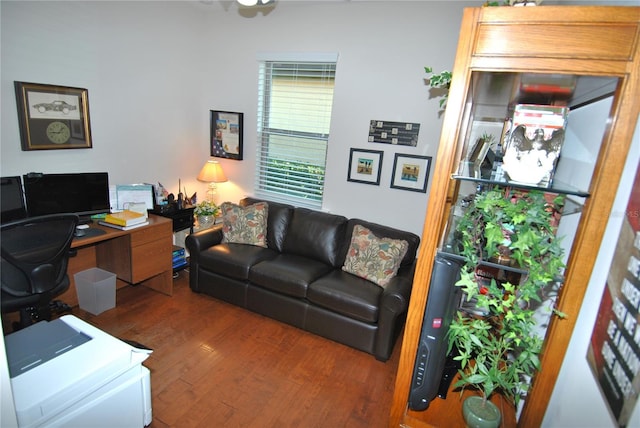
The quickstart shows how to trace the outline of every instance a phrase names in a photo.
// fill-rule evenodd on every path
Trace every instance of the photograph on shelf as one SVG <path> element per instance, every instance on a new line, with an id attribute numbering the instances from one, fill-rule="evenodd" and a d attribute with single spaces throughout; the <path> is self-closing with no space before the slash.
<path id="1" fill-rule="evenodd" d="M 87 89 L 14 81 L 16 95 L 21 141 L 22 151 L 66 149 L 92 148 Z"/>
<path id="2" fill-rule="evenodd" d="M 351 148 L 350 153 L 348 175 L 348 181 L 368 184 L 379 185 L 381 174 L 381 168 L 383 157 L 383 151 L 360 149 Z"/>
<path id="3" fill-rule="evenodd" d="M 210 155 L 214 157 L 218 157 L 237 160 L 243 160 L 243 113 L 210 110 L 210 114 L 211 140 Z"/>
<path id="4" fill-rule="evenodd" d="M 510 180 L 520 183 L 532 185 L 547 186 L 551 184 L 564 140 L 568 111 L 568 107 L 525 104 L 518 104 L 515 108 L 513 117 L 512 126 L 505 149 L 503 160 L 503 168 Z"/>
<path id="5" fill-rule="evenodd" d="M 396 153 L 392 171 L 391 188 L 427 193 L 426 192 L 432 157 L 427 156 L 413 155 Z"/>

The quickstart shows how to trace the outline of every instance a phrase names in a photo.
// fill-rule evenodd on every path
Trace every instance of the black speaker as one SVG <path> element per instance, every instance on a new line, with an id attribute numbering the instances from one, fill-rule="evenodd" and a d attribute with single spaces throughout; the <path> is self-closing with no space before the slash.
<path id="1" fill-rule="evenodd" d="M 414 369 L 409 399 L 409 409 L 419 411 L 426 410 L 432 400 L 444 390 L 445 395 L 452 377 L 457 369 L 452 361 L 447 362 L 447 350 L 448 346 L 447 331 L 459 305 L 462 292 L 455 284 L 460 279 L 460 272 L 461 262 L 438 255 L 435 260 L 431 278 L 431 281 Z"/>

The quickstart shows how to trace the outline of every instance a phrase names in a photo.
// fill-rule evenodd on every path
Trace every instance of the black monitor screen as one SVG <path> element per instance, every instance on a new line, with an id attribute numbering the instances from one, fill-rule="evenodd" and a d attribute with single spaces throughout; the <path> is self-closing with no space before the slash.
<path id="1" fill-rule="evenodd" d="M 26 217 L 26 211 L 23 196 L 21 177 L 17 176 L 13 176 L 11 177 L 0 177 L 0 196 L 1 200 L 0 205 L 0 223 L 5 223 L 21 219 Z"/>
<path id="2" fill-rule="evenodd" d="M 31 173 L 23 176 L 25 195 L 28 216 L 37 216 L 58 213 L 73 213 L 81 216 L 81 220 L 85 220 L 92 215 L 109 212 L 110 207 L 108 172 L 94 173 L 41 174 L 37 173 Z"/>

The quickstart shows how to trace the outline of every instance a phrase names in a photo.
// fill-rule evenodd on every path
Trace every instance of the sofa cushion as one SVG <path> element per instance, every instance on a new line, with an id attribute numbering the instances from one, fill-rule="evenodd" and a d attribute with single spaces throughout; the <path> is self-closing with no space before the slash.
<path id="1" fill-rule="evenodd" d="M 285 239 L 283 251 L 287 253 L 300 255 L 320 261 L 333 267 L 338 267 L 342 264 L 339 258 L 341 249 L 344 244 L 344 232 L 347 220 L 345 217 L 312 210 L 304 208 L 295 208 Z"/>
<path id="2" fill-rule="evenodd" d="M 401 262 L 408 248 L 408 243 L 403 240 L 397 240 L 384 237 L 380 238 L 376 236 L 368 229 L 360 225 L 356 225 L 353 230 L 350 246 L 342 270 L 373 282 L 383 287 L 396 275 Z"/>
<path id="3" fill-rule="evenodd" d="M 273 250 L 257 246 L 232 243 L 223 243 L 211 247 L 199 253 L 199 268 L 232 278 L 240 280 L 247 280 L 249 277 L 249 270 L 255 264 L 265 260 L 275 258 L 278 254 Z"/>
<path id="4" fill-rule="evenodd" d="M 386 237 L 392 239 L 407 241 L 408 245 L 407 251 L 400 265 L 402 267 L 410 267 L 414 265 L 420 241 L 420 237 L 413 233 L 356 218 L 349 220 L 345 231 L 346 237 L 341 255 L 340 265 L 343 265 L 350 247 L 350 243 L 354 227 L 360 225 L 368 229 L 378 237 Z"/>
<path id="5" fill-rule="evenodd" d="M 379 302 L 383 289 L 369 281 L 350 274 L 335 268 L 333 271 L 310 284 L 307 293 L 307 299 L 312 303 L 352 318 L 371 323 L 377 322 L 379 313 Z"/>
<path id="6" fill-rule="evenodd" d="M 262 202 L 244 207 L 228 202 L 226 202 L 221 205 L 223 224 L 222 230 L 223 234 L 222 243 L 232 243 L 253 245 L 263 247 L 267 247 L 266 235 L 267 231 L 268 203 Z"/>
<path id="7" fill-rule="evenodd" d="M 280 252 L 282 252 L 286 233 L 294 208 L 293 206 L 281 203 L 270 201 L 266 201 L 268 204 L 267 231 L 267 246 Z M 263 200 L 257 199 L 251 197 L 247 197 L 240 200 L 239 205 L 245 207 L 260 202 L 264 202 Z"/>
<path id="8" fill-rule="evenodd" d="M 319 261 L 296 255 L 290 254 L 281 254 L 274 258 L 258 263 L 252 267 L 249 273 L 249 279 L 251 283 L 283 294 L 300 298 L 306 298 L 308 285 L 315 280 L 329 272 L 333 268 Z"/>

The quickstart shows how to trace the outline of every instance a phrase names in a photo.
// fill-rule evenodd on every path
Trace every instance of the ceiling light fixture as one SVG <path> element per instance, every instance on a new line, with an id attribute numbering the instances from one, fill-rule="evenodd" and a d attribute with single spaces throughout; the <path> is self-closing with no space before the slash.
<path id="1" fill-rule="evenodd" d="M 262 5 L 265 5 L 271 2 L 273 0 L 237 0 L 239 4 L 243 5 L 248 7 L 255 6 L 259 3 Z"/>

